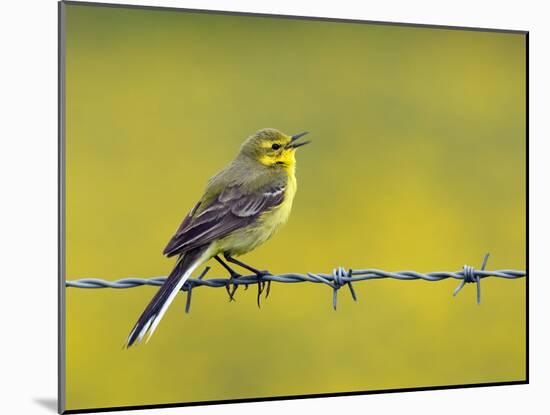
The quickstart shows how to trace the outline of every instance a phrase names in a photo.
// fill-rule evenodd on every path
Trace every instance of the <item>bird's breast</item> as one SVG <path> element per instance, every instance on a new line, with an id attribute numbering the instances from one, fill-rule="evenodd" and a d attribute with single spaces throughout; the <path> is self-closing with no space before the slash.
<path id="1" fill-rule="evenodd" d="M 297 187 L 296 180 L 293 175 L 289 175 L 285 191 L 284 199 L 282 203 L 261 215 L 256 223 L 250 226 L 237 230 L 221 240 L 216 242 L 216 249 L 220 252 L 225 252 L 234 255 L 241 255 L 251 251 L 266 241 L 287 221 L 290 214 Z"/>
<path id="2" fill-rule="evenodd" d="M 285 223 L 289 218 L 292 207 L 293 202 L 297 187 L 296 179 L 294 175 L 289 175 L 285 191 L 284 200 L 280 205 L 269 211 L 264 214 L 264 217 L 262 217 L 262 221 L 266 224 L 271 223 L 271 226 L 274 227 L 273 232 L 281 225 Z"/>

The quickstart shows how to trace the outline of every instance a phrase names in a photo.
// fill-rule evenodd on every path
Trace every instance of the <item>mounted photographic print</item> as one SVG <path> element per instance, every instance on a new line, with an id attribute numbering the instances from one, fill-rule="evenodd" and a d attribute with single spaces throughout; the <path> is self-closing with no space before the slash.
<path id="1" fill-rule="evenodd" d="M 72 2 L 59 3 L 60 146 L 59 411 L 63 413 L 343 395 L 527 382 L 527 32 Z"/>

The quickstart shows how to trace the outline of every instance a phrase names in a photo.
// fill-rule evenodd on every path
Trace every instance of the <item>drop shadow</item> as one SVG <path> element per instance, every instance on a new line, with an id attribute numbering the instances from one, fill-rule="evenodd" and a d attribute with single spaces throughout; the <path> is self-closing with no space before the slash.
<path id="1" fill-rule="evenodd" d="M 34 402 L 43 407 L 55 413 L 57 413 L 57 399 L 53 398 L 34 398 Z"/>

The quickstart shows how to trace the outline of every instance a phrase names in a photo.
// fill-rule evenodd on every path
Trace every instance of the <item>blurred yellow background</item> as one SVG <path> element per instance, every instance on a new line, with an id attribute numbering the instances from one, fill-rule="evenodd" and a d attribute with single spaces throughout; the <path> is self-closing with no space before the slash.
<path id="1" fill-rule="evenodd" d="M 298 191 L 290 221 L 278 235 L 242 260 L 274 272 L 329 272 L 336 266 L 420 271 L 459 270 L 465 263 L 478 267 L 485 252 L 491 252 L 488 269 L 526 269 L 526 192 L 525 35 L 518 34 L 74 5 L 67 6 L 67 167 L 67 279 L 93 277 L 114 280 L 129 276 L 148 277 L 168 274 L 174 262 L 160 253 L 183 217 L 199 198 L 207 180 L 235 155 L 243 139 L 259 128 L 274 127 L 291 134 L 309 130 L 313 143 L 298 152 Z M 469 284 L 455 299 L 451 295 L 457 280 L 437 282 L 378 280 L 355 284 L 359 302 L 353 303 L 346 288 L 340 293 L 337 313 L 331 309 L 331 288 L 312 284 L 273 284 L 270 297 L 258 310 L 254 288 L 237 291 L 237 302 L 229 303 L 224 289 L 197 288 L 189 316 L 184 314 L 185 295 L 178 295 L 149 344 L 130 350 L 122 349 L 127 334 L 157 288 L 147 287 L 119 290 L 67 289 L 67 409 L 228 399 L 522 380 L 526 375 L 525 280 L 490 279 L 482 281 L 482 305 L 475 304 L 475 287 Z M 209 277 L 226 275 L 213 260 Z"/>

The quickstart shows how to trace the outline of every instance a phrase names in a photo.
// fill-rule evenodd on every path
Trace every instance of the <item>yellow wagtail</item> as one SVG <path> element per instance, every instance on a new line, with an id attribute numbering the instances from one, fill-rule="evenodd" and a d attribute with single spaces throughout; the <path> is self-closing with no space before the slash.
<path id="1" fill-rule="evenodd" d="M 232 278 L 240 276 L 218 256 L 222 254 L 226 261 L 247 269 L 260 277 L 267 274 L 234 258 L 251 251 L 271 237 L 278 228 L 288 220 L 297 186 L 295 175 L 295 150 L 310 141 L 296 141 L 307 132 L 289 136 L 275 129 L 262 129 L 246 139 L 235 159 L 219 173 L 211 178 L 201 199 L 185 218 L 162 253 L 169 257 L 178 255 L 176 265 L 162 286 L 142 313 L 127 339 L 127 347 L 138 344 L 147 332 L 150 338 L 176 294 L 195 269 L 211 258 L 215 258 L 230 274 Z"/>

